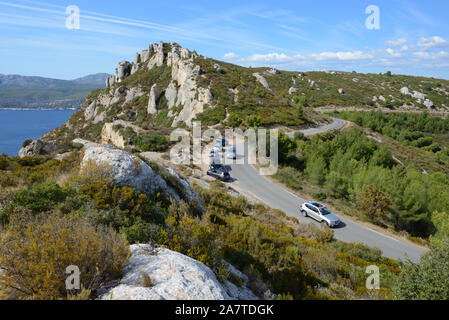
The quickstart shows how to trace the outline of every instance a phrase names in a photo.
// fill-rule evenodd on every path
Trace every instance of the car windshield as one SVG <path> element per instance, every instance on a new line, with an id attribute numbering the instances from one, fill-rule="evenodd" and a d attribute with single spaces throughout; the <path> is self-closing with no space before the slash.
<path id="1" fill-rule="evenodd" d="M 326 208 L 320 208 L 320 211 L 322 215 L 328 215 L 332 213 Z"/>

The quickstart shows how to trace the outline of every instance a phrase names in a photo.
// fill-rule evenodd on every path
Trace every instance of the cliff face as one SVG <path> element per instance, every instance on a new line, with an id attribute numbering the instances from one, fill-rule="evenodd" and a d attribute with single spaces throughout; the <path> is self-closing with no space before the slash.
<path id="1" fill-rule="evenodd" d="M 207 107 L 214 107 L 214 100 L 209 88 L 200 87 L 197 82 L 197 78 L 202 72 L 201 67 L 194 62 L 198 55 L 176 44 L 168 44 L 161 43 L 150 45 L 148 49 L 136 54 L 134 62 L 121 61 L 115 71 L 115 76 L 110 76 L 106 81 L 106 85 L 113 93 L 102 95 L 92 103 L 96 106 L 102 106 L 107 108 L 111 105 L 119 102 L 123 98 L 122 106 L 144 95 L 148 96 L 147 114 L 157 115 L 163 107 L 169 108 L 168 117 L 173 118 L 171 126 L 175 127 L 182 122 L 188 126 L 192 125 L 192 120 Z M 148 92 L 139 87 L 133 87 L 123 86 L 125 79 L 141 71 L 141 73 L 155 71 L 166 66 L 171 72 L 167 83 L 155 82 Z M 161 105 L 161 100 L 165 100 L 164 106 Z M 95 111 L 90 117 L 96 116 Z"/>

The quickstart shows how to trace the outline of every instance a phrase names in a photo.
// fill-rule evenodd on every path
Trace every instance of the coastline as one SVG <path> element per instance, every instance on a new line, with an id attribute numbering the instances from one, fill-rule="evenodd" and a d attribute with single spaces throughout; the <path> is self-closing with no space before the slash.
<path id="1" fill-rule="evenodd" d="M 76 111 L 80 109 L 81 108 L 0 108 L 0 111 Z"/>

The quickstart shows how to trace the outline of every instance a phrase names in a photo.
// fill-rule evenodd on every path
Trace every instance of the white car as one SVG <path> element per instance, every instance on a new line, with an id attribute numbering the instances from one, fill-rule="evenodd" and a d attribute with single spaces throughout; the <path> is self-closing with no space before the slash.
<path id="1" fill-rule="evenodd" d="M 229 159 L 233 159 L 233 160 L 237 159 L 236 151 L 236 147 L 234 146 L 232 146 L 232 147 L 228 149 L 226 156 Z"/>
<path id="2" fill-rule="evenodd" d="M 313 201 L 305 201 L 301 206 L 300 210 L 304 217 L 310 217 L 316 220 L 321 223 L 325 223 L 329 228 L 337 227 L 341 222 L 340 218 L 331 212 L 323 205 Z"/>

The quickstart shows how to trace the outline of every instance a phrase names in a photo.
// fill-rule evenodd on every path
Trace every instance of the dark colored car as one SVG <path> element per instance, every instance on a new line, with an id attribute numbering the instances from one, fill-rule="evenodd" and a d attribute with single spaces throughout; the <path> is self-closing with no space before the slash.
<path id="1" fill-rule="evenodd" d="M 215 178 L 225 182 L 230 180 L 231 178 L 229 173 L 223 165 L 212 165 L 210 169 L 209 171 L 208 169 L 207 175 L 208 175 Z"/>

